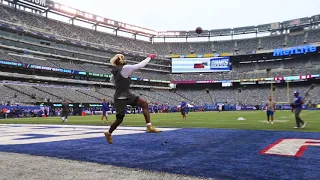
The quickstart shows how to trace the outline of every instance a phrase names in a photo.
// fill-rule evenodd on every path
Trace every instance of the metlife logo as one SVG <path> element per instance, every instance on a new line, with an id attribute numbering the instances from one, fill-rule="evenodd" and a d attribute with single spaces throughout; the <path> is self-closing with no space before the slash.
<path id="1" fill-rule="evenodd" d="M 287 49 L 281 49 L 283 48 L 278 49 L 274 49 L 273 56 L 284 56 L 298 54 L 303 54 L 312 52 L 316 52 L 317 48 L 316 46 L 306 45 L 304 46 L 300 46 L 294 47 Z"/>

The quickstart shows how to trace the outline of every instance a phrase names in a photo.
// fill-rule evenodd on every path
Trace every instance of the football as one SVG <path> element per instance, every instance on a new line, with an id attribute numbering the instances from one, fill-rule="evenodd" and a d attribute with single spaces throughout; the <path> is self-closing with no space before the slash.
<path id="1" fill-rule="evenodd" d="M 195 32 L 198 34 L 201 34 L 203 31 L 204 30 L 200 27 L 197 27 Z"/>

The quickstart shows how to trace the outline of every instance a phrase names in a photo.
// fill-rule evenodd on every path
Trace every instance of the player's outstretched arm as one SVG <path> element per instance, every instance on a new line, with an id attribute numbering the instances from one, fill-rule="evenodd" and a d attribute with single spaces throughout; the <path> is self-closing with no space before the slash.
<path id="1" fill-rule="evenodd" d="M 133 72 L 142 68 L 146 66 L 150 61 L 151 60 L 155 58 L 157 56 L 154 54 L 152 54 L 144 60 L 137 64 L 133 65 L 124 65 L 122 69 L 121 74 L 124 78 L 128 78 Z"/>

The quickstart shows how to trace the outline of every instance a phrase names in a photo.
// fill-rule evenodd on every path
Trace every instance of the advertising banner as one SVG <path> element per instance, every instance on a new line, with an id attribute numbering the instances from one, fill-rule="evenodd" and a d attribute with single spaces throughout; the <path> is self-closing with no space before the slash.
<path id="1" fill-rule="evenodd" d="M 172 73 L 188 73 L 193 72 L 197 73 L 206 72 L 217 72 L 230 71 L 230 58 L 228 57 L 215 57 L 211 58 L 173 58 L 172 61 Z"/>

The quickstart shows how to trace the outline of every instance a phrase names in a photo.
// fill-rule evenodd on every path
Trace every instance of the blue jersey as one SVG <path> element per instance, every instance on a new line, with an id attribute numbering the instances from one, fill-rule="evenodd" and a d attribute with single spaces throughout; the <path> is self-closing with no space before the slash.
<path id="1" fill-rule="evenodd" d="M 185 102 L 181 102 L 180 106 L 181 108 L 181 109 L 185 110 L 186 108 L 187 103 Z"/>
<path id="2" fill-rule="evenodd" d="M 109 111 L 109 103 L 107 102 L 103 102 L 102 105 L 102 111 Z"/>
<path id="3" fill-rule="evenodd" d="M 294 100 L 294 107 L 297 108 L 302 108 L 302 97 L 301 96 L 297 96 Z"/>

